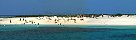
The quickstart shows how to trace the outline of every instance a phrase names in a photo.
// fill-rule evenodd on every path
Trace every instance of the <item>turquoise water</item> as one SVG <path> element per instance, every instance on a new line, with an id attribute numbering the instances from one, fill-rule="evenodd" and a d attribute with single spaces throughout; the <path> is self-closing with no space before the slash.
<path id="1" fill-rule="evenodd" d="M 136 40 L 136 26 L 128 26 L 130 25 L 126 26 L 115 26 L 109 25 L 111 26 L 97 25 L 91 25 L 93 26 L 87 25 L 66 25 L 62 26 L 56 25 L 7 25 L 3 26 L 5 25 L 0 25 L 0 40 Z"/>

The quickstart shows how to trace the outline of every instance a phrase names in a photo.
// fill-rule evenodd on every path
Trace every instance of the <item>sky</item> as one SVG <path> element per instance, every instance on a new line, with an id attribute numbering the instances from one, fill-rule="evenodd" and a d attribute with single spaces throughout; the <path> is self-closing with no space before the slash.
<path id="1" fill-rule="evenodd" d="M 110 14 L 123 13 L 132 14 L 136 13 L 136 7 L 135 3 L 136 5 L 136 0 L 0 0 L 0 15 L 35 15 L 50 14 L 54 14 L 52 15 L 61 14 Z"/>
<path id="2" fill-rule="evenodd" d="M 87 4 L 89 9 L 90 10 L 92 11 L 86 11 L 89 13 L 107 13 L 112 14 L 119 13 L 132 14 L 136 13 L 136 7 L 135 3 L 136 5 L 136 0 L 89 0 Z"/>

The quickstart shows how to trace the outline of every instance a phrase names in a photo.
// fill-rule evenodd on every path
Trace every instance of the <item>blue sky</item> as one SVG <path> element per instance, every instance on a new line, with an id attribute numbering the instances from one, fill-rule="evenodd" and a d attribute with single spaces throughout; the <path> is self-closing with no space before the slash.
<path id="1" fill-rule="evenodd" d="M 111 13 L 109 14 L 118 13 L 130 13 L 128 14 L 132 13 L 136 13 L 136 7 L 135 3 L 136 5 L 136 0 L 89 0 L 87 4 L 89 9 L 92 10 L 87 12 L 92 13 Z M 94 11 L 96 12 L 91 12 Z"/>
<path id="2" fill-rule="evenodd" d="M 0 0 L 0 15 L 25 15 L 40 14 L 75 14 L 84 13 L 89 14 L 93 13 L 94 15 L 94 13 L 98 14 L 105 13 L 111 14 L 118 13 L 136 13 L 136 7 L 135 3 L 136 5 L 136 0 Z"/>

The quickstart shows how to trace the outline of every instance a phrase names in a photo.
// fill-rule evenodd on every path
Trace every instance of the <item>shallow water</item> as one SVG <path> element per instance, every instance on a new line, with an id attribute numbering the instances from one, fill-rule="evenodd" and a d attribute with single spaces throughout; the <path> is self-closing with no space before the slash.
<path id="1" fill-rule="evenodd" d="M 136 40 L 136 26 L 108 26 L 100 25 L 102 26 L 98 25 L 91 25 L 93 26 L 87 25 L 67 25 L 63 26 L 57 25 L 7 25 L 3 26 L 5 25 L 0 25 L 0 35 L 1 33 L 0 38 L 0 40 Z"/>

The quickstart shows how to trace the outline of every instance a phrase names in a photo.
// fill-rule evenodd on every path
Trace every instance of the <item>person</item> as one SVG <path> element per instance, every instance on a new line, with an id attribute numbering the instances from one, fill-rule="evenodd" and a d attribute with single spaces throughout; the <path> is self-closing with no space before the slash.
<path id="1" fill-rule="evenodd" d="M 24 22 L 24 24 L 25 24 L 25 23 Z"/>
<path id="2" fill-rule="evenodd" d="M 34 23 L 32 20 L 32 25 Z"/>
<path id="3" fill-rule="evenodd" d="M 61 25 L 61 27 L 64 27 L 64 25 Z"/>
<path id="4" fill-rule="evenodd" d="M 61 23 L 60 24 L 61 26 Z"/>
<path id="5" fill-rule="evenodd" d="M 21 17 L 20 20 L 21 22 Z"/>
<path id="6" fill-rule="evenodd" d="M 57 23 L 56 21 L 55 23 Z"/>
<path id="7" fill-rule="evenodd" d="M 38 24 L 39 26 L 39 23 Z"/>
<path id="8" fill-rule="evenodd" d="M 24 22 L 24 17 L 23 20 Z"/>
<path id="9" fill-rule="evenodd" d="M 80 19 L 82 21 L 85 19 Z"/>
<path id="10" fill-rule="evenodd" d="M 10 22 L 11 24 L 11 19 Z"/>
<path id="11" fill-rule="evenodd" d="M 57 21 L 56 18 L 55 21 Z"/>
<path id="12" fill-rule="evenodd" d="M 72 19 L 74 20 L 74 23 L 76 23 L 76 19 Z"/>

